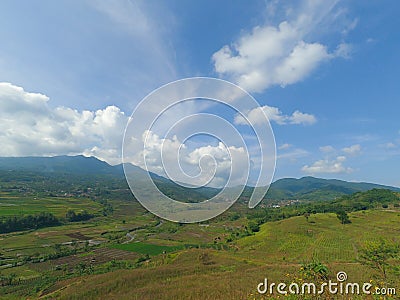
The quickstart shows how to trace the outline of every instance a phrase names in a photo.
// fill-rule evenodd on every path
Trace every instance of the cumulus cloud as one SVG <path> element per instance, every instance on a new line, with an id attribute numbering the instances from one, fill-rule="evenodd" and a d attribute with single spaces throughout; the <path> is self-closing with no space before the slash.
<path id="1" fill-rule="evenodd" d="M 250 92 L 261 92 L 271 86 L 276 85 L 284 86 L 301 81 L 314 71 L 322 63 L 337 57 L 349 57 L 351 47 L 345 43 L 340 43 L 336 50 L 330 51 L 327 46 L 315 41 L 309 41 L 314 33 L 327 20 L 337 18 L 342 12 L 335 11 L 336 1 L 324 1 L 302 1 L 299 7 L 288 11 L 287 18 L 276 26 L 271 25 L 257 26 L 249 32 L 245 33 L 233 44 L 224 46 L 212 55 L 215 71 L 220 75 L 225 76 Z"/>
<path id="2" fill-rule="evenodd" d="M 300 112 L 301 111 L 295 111 L 288 119 L 291 124 L 296 124 L 311 125 L 315 123 L 317 121 L 314 115 L 309 114 Z"/>
<path id="3" fill-rule="evenodd" d="M 127 119 L 123 112 L 117 106 L 109 106 L 104 109 L 93 111 L 79 111 L 65 107 L 52 108 L 49 104 L 49 98 L 43 94 L 26 92 L 23 88 L 7 83 L 0 83 L 0 140 L 0 156 L 28 156 L 32 155 L 45 156 L 68 154 L 82 154 L 95 156 L 112 163 L 120 163 L 122 138 Z"/>
<path id="4" fill-rule="evenodd" d="M 273 107 L 265 105 L 267 106 L 258 107 L 248 112 L 245 116 L 252 125 L 257 125 L 264 124 L 265 116 L 271 121 L 273 121 L 279 125 L 294 124 L 310 125 L 314 124 L 317 120 L 315 116 L 311 114 L 303 113 L 297 110 L 291 115 L 284 115 L 277 107 Z M 237 114 L 234 119 L 234 123 L 238 125 L 246 125 L 248 124 L 245 118 L 241 115 Z"/>
<path id="5" fill-rule="evenodd" d="M 347 154 L 354 156 L 360 154 L 361 152 L 361 146 L 358 144 L 353 145 L 348 147 L 346 147 L 341 150 Z"/>
<path id="6" fill-rule="evenodd" d="M 199 147 L 192 149 L 182 142 L 175 136 L 171 138 L 163 138 L 149 130 L 142 134 L 142 144 L 137 145 L 143 145 L 142 151 L 139 147 L 137 153 L 129 160 L 134 164 L 150 171 L 167 177 L 176 182 L 184 183 L 193 186 L 202 186 L 206 185 L 216 187 L 224 186 L 227 182 L 227 177 L 232 176 L 230 185 L 243 184 L 247 179 L 246 168 L 248 161 L 247 152 L 241 147 L 227 146 L 220 142 L 216 146 L 208 145 Z M 236 172 L 231 172 L 232 169 L 241 170 Z"/>
<path id="7" fill-rule="evenodd" d="M 350 168 L 345 166 L 344 163 L 346 161 L 346 157 L 344 156 L 337 156 L 335 159 L 331 160 L 325 159 L 316 161 L 311 166 L 307 165 L 303 166 L 301 170 L 306 173 L 309 174 L 334 173 L 351 173 L 353 170 Z"/>

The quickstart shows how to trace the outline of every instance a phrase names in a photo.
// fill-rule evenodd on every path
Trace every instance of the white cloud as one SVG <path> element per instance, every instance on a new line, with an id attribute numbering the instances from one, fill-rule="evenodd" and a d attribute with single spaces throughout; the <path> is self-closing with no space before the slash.
<path id="1" fill-rule="evenodd" d="M 192 186 L 200 186 L 207 185 L 217 187 L 225 185 L 229 176 L 231 175 L 231 185 L 245 184 L 247 178 L 246 172 L 248 161 L 246 150 L 241 147 L 230 146 L 226 147 L 223 143 L 219 142 L 217 146 L 208 145 L 190 149 L 175 136 L 171 139 L 165 138 L 161 138 L 152 131 L 146 131 L 142 137 L 142 144 L 138 145 L 138 150 L 134 157 L 129 158 L 131 162 L 136 165 L 155 173 L 168 177 L 176 182 L 186 183 Z M 145 155 L 145 161 L 142 159 Z M 139 149 L 144 146 L 143 150 Z M 237 170 L 232 172 L 231 170 Z"/>
<path id="2" fill-rule="evenodd" d="M 282 60 L 280 64 L 275 67 L 275 75 L 270 84 L 278 84 L 285 86 L 300 81 L 310 74 L 320 63 L 327 60 L 333 56 L 328 54 L 326 46 L 318 43 L 306 43 L 303 41 L 299 41 L 288 56 Z"/>
<path id="3" fill-rule="evenodd" d="M 361 143 L 377 141 L 381 138 L 377 135 L 371 134 L 366 133 L 368 134 L 356 135 L 344 135 L 344 138 L 353 142 Z"/>
<path id="4" fill-rule="evenodd" d="M 356 145 L 351 145 L 353 146 L 343 148 L 342 151 L 346 153 L 347 154 L 354 156 L 360 154 L 361 150 L 361 146 L 358 144 L 354 144 Z"/>
<path id="5" fill-rule="evenodd" d="M 112 5 L 110 3 L 103 1 L 95 1 L 90 2 L 97 10 L 107 15 L 111 19 L 115 22 L 119 24 L 133 35 L 143 35 L 153 30 L 153 23 L 143 10 L 143 3 L 140 1 L 121 1 Z"/>
<path id="6" fill-rule="evenodd" d="M 313 124 L 317 121 L 314 115 L 309 114 L 300 112 L 301 111 L 295 111 L 289 118 L 289 122 L 292 124 L 296 124 L 311 125 Z"/>
<path id="7" fill-rule="evenodd" d="M 393 149 L 397 148 L 397 145 L 392 142 L 389 142 L 383 145 L 382 146 L 387 149 Z"/>
<path id="8" fill-rule="evenodd" d="M 333 146 L 329 145 L 325 146 L 323 146 L 319 147 L 320 151 L 324 153 L 328 153 L 336 151 L 335 150 L 335 148 Z"/>
<path id="9" fill-rule="evenodd" d="M 245 116 L 252 125 L 260 124 L 264 124 L 265 119 L 265 115 L 269 120 L 269 121 L 273 121 L 280 125 L 282 125 L 286 123 L 287 116 L 282 115 L 282 113 L 278 108 L 269 106 L 265 106 L 261 107 L 258 107 L 248 112 Z M 246 120 L 242 115 L 238 114 L 237 114 L 234 119 L 235 124 L 240 125 L 246 125 L 248 124 Z"/>
<path id="10" fill-rule="evenodd" d="M 320 65 L 324 62 L 337 57 L 349 57 L 350 47 L 347 43 L 340 43 L 335 51 L 329 52 L 326 46 L 318 42 L 305 41 L 310 39 L 315 31 L 319 31 L 319 28 L 329 28 L 328 23 L 344 12 L 342 11 L 334 12 L 336 1 L 320 1 L 302 1 L 300 7 L 288 10 L 287 19 L 276 26 L 267 25 L 254 27 L 251 32 L 244 33 L 238 40 L 231 45 L 225 45 L 212 56 L 214 63 L 215 71 L 219 74 L 225 76 L 250 92 L 261 92 L 273 85 L 279 85 L 283 86 L 301 81 L 309 75 Z"/>
<path id="11" fill-rule="evenodd" d="M 292 145 L 287 143 L 285 143 L 278 147 L 279 150 L 286 150 L 292 147 Z"/>
<path id="12" fill-rule="evenodd" d="M 127 119 L 117 106 L 109 106 L 104 109 L 95 111 L 78 111 L 70 108 L 62 107 L 51 108 L 49 98 L 43 94 L 26 92 L 23 88 L 7 83 L 0 83 L 0 137 L 0 156 L 29 156 L 33 155 L 44 156 L 67 154 L 78 154 L 93 155 L 111 163 L 120 163 L 122 138 Z"/>
<path id="13" fill-rule="evenodd" d="M 357 27 L 359 20 L 360 19 L 356 18 L 348 24 L 343 30 L 342 32 L 345 36 L 346 35 L 350 32 L 352 31 Z"/>
<path id="14" fill-rule="evenodd" d="M 296 148 L 288 152 L 286 152 L 282 154 L 278 154 L 277 158 L 280 159 L 288 159 L 293 162 L 297 161 L 298 158 L 304 157 L 309 155 L 310 154 L 309 152 L 305 150 L 300 148 Z"/>
<path id="15" fill-rule="evenodd" d="M 344 166 L 344 162 L 346 161 L 346 157 L 344 156 L 337 156 L 336 159 L 332 160 L 325 159 L 314 162 L 311 166 L 307 165 L 303 166 L 301 170 L 306 173 L 310 174 L 331 173 L 350 173 L 353 171 L 351 168 Z"/>
<path id="16" fill-rule="evenodd" d="M 265 116 L 267 116 L 270 121 L 273 121 L 280 125 L 292 124 L 313 125 L 317 120 L 315 116 L 307 113 L 303 113 L 297 110 L 291 115 L 284 115 L 278 108 L 269 106 L 265 105 L 267 106 L 258 107 L 248 112 L 245 116 L 249 121 L 253 125 L 257 125 L 264 124 Z M 237 114 L 234 119 L 234 123 L 238 125 L 246 125 L 248 124 L 245 118 L 241 114 Z"/>
<path id="17" fill-rule="evenodd" d="M 352 46 L 346 43 L 342 43 L 338 45 L 335 51 L 335 56 L 340 57 L 347 59 L 349 59 L 353 50 Z"/>

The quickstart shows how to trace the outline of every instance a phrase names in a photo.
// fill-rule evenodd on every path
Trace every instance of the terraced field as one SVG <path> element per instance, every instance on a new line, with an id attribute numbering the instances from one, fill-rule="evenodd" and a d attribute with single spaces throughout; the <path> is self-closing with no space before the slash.
<path id="1" fill-rule="evenodd" d="M 265 277 L 274 282 L 289 282 L 302 279 L 302 264 L 317 259 L 327 266 L 329 278 L 334 279 L 338 271 L 345 271 L 350 279 L 355 282 L 371 282 L 376 285 L 382 280 L 378 272 L 358 262 L 358 250 L 367 241 L 383 238 L 400 243 L 400 211 L 373 211 L 350 213 L 351 224 L 341 225 L 335 214 L 317 214 L 311 216 L 309 222 L 302 216 L 262 225 L 260 231 L 254 235 L 237 240 L 235 250 L 188 249 L 165 255 L 153 256 L 150 262 L 139 269 L 115 271 L 111 274 L 94 275 L 61 282 L 57 284 L 58 289 L 53 289 L 51 294 L 47 295 L 48 299 L 97 299 L 100 295 L 109 299 L 261 299 L 271 298 L 257 294 L 256 287 Z M 395 272 L 389 272 L 387 280 L 392 286 L 400 290 L 399 277 Z M 140 246 L 130 246 L 132 251 L 142 252 L 142 248 L 150 247 L 149 244 L 136 244 Z M 394 267 L 400 267 L 399 260 L 390 261 Z M 352 296 L 351 299 L 375 299 L 369 298 Z M 109 275 L 114 279 L 111 283 L 108 279 Z M 284 297 L 288 299 L 299 299 L 295 297 Z M 386 297 L 386 299 L 396 299 L 396 297 Z M 345 299 L 341 295 L 338 299 Z"/>

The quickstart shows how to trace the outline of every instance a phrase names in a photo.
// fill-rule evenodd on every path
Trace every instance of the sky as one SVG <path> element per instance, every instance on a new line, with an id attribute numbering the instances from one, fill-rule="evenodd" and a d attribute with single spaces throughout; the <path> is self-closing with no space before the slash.
<path id="1" fill-rule="evenodd" d="M 253 125 L 262 128 L 264 115 L 268 117 L 275 137 L 277 162 L 273 178 L 310 176 L 379 183 L 400 187 L 400 124 L 398 115 L 400 110 L 400 60 L 397 55 L 400 51 L 400 2 L 387 0 L 355 1 L 323 0 L 281 1 L 180 1 L 176 0 L 158 1 L 44 0 L 22 1 L 2 0 L 0 6 L 0 156 L 24 156 L 83 155 L 95 156 L 112 164 L 120 164 L 123 135 L 129 117 L 143 98 L 154 90 L 172 81 L 195 76 L 218 78 L 229 81 L 244 89 L 258 102 L 259 106 L 250 108 L 241 117 L 228 109 L 204 101 L 200 104 L 186 103 L 173 114 L 178 119 L 194 113 L 206 112 L 217 114 L 237 127 L 242 136 L 249 135 L 244 117 Z M 233 155 L 243 162 L 242 148 L 228 139 L 221 145 L 217 139 L 203 137 L 186 141 L 180 135 L 167 137 L 161 129 L 147 131 L 151 145 L 145 149 L 138 148 L 138 155 L 130 158 L 132 162 L 143 167 L 140 157 L 145 151 L 151 159 L 150 170 L 164 175 L 159 155 L 155 154 L 163 142 L 171 153 L 183 147 L 183 168 L 194 174 L 202 156 L 214 157 L 203 165 L 214 167 L 214 186 L 223 185 L 233 164 L 226 163 L 226 156 Z M 258 155 L 256 150 L 251 156 L 252 170 L 257 174 Z M 250 149 L 258 149 L 248 138 Z M 241 174 L 233 181 L 240 183 Z M 145 132 L 137 132 L 139 139 Z"/>

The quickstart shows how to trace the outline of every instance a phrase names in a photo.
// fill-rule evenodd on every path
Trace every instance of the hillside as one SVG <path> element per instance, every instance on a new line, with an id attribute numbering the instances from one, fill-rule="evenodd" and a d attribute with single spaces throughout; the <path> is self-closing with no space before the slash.
<path id="1" fill-rule="evenodd" d="M 44 157 L 0 157 L 0 170 L 15 171 L 28 171 L 42 173 L 56 173 L 79 174 L 95 174 L 118 175 L 123 175 L 122 166 L 112 166 L 94 157 L 87 157 L 80 155 L 76 156 L 66 156 Z"/>
<path id="2" fill-rule="evenodd" d="M 293 199 L 308 200 L 331 200 L 343 195 L 349 195 L 358 192 L 370 190 L 375 188 L 378 189 L 388 189 L 394 191 L 400 191 L 400 188 L 370 183 L 358 182 L 350 182 L 334 179 L 325 179 L 310 177 L 304 177 L 299 179 L 289 178 L 280 179 L 274 182 L 271 186 L 268 198 L 285 199 L 289 198 Z"/>
<path id="3" fill-rule="evenodd" d="M 307 279 L 301 269 L 303 265 L 316 260 L 327 266 L 329 279 L 335 281 L 337 271 L 346 272 L 351 282 L 372 282 L 375 286 L 379 281 L 377 272 L 358 262 L 359 250 L 367 241 L 375 240 L 382 237 L 398 241 L 399 219 L 398 213 L 387 211 L 354 212 L 350 216 L 353 223 L 345 226 L 341 225 L 334 214 L 317 214 L 312 216 L 309 223 L 301 216 L 281 221 L 264 224 L 257 234 L 237 240 L 237 250 L 188 249 L 152 258 L 144 267 L 127 270 L 117 270 L 111 274 L 88 275 L 59 282 L 44 294 L 53 299 L 96 299 L 100 298 L 115 299 L 261 299 L 256 290 L 257 284 L 267 276 L 270 282 L 300 282 Z M 389 272 L 388 277 L 390 285 L 399 288 L 395 273 Z M 202 230 L 191 229 L 196 233 Z M 292 296 L 287 299 L 297 299 Z M 344 299 L 339 295 L 337 299 Z"/>

